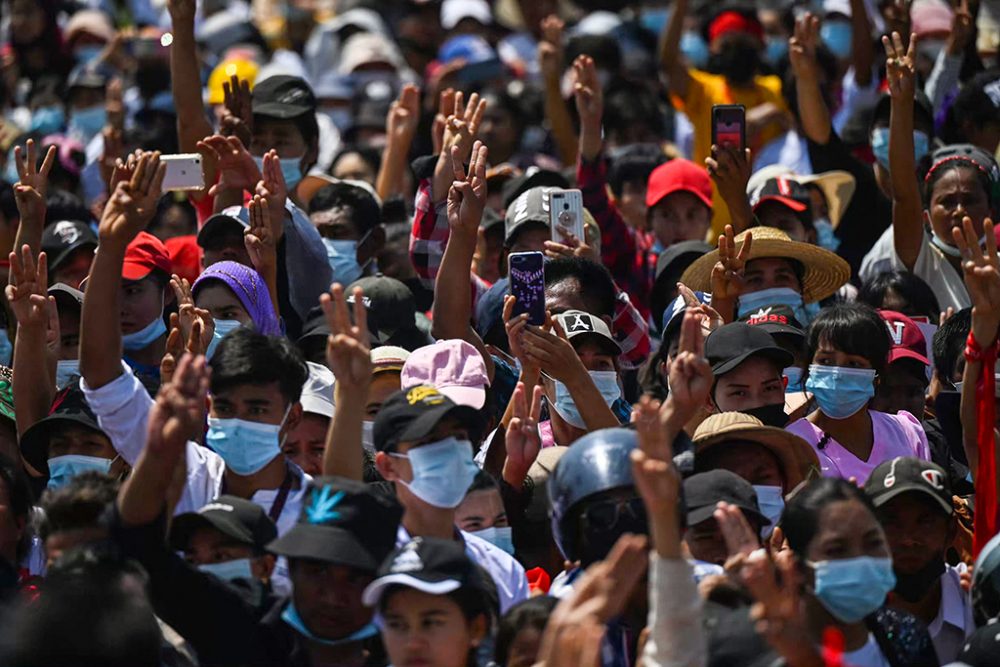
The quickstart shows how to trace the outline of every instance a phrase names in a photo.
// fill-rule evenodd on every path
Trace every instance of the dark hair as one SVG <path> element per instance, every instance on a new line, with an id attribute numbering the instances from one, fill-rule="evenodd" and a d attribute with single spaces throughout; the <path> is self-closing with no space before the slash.
<path id="1" fill-rule="evenodd" d="M 985 166 L 978 164 L 972 160 L 965 157 L 953 157 L 948 158 L 937 165 L 932 165 L 926 176 L 923 199 L 924 209 L 930 209 L 936 184 L 946 175 L 953 171 L 960 169 L 967 169 L 972 171 L 984 193 L 991 211 L 995 210 L 997 206 L 997 200 L 990 177 Z"/>
<path id="2" fill-rule="evenodd" d="M 0 213 L 8 223 L 15 220 L 19 220 L 20 213 L 17 207 L 13 186 L 4 180 L 0 180 Z"/>
<path id="3" fill-rule="evenodd" d="M 500 667 L 504 667 L 507 663 L 511 646 L 521 630 L 530 628 L 536 630 L 541 634 L 544 630 L 551 614 L 559 602 L 559 599 L 551 596 L 536 596 L 523 601 L 511 607 L 501 619 L 495 640 L 494 653 L 494 662 Z"/>
<path id="4" fill-rule="evenodd" d="M 472 483 L 467 490 L 467 494 L 478 491 L 489 490 L 499 490 L 500 488 L 499 484 L 494 476 L 485 470 L 480 470 L 475 476 Z"/>
<path id="5" fill-rule="evenodd" d="M 609 165 L 607 181 L 616 197 L 620 197 L 626 183 L 641 183 L 645 186 L 652 171 L 667 160 L 661 148 L 655 144 L 634 144 L 621 152 Z"/>
<path id="6" fill-rule="evenodd" d="M 20 464 L 15 462 L 5 455 L 0 454 L 0 480 L 6 487 L 9 499 L 10 510 L 15 519 L 23 519 L 25 527 L 23 535 L 16 552 L 19 561 L 23 558 L 30 546 L 31 538 L 31 527 L 28 521 L 33 502 L 33 494 L 28 480 Z"/>
<path id="7" fill-rule="evenodd" d="M 45 222 L 46 226 L 58 221 L 67 220 L 91 223 L 93 219 L 90 211 L 79 197 L 63 189 L 50 189 L 46 199 L 46 215 Z"/>
<path id="8" fill-rule="evenodd" d="M 971 308 L 965 308 L 955 313 L 942 324 L 935 333 L 932 340 L 932 353 L 935 372 L 942 381 L 950 382 L 964 349 L 967 338 L 971 329 Z"/>
<path id="9" fill-rule="evenodd" d="M 529 121 L 531 114 L 524 101 L 510 92 L 506 87 L 490 87 L 482 90 L 479 95 L 488 101 L 489 108 L 497 108 L 509 115 L 518 136 L 519 143 L 524 130 Z"/>
<path id="10" fill-rule="evenodd" d="M 179 197 L 173 192 L 166 192 L 157 201 L 156 211 L 153 218 L 147 227 L 147 231 L 157 229 L 162 223 L 163 218 L 167 212 L 175 208 L 180 210 L 187 221 L 187 234 L 196 234 L 198 229 L 197 222 L 197 214 L 193 206 L 186 196 Z"/>
<path id="11" fill-rule="evenodd" d="M 55 489 L 46 490 L 41 499 L 40 505 L 43 511 L 43 517 L 38 528 L 39 537 L 44 541 L 49 536 L 55 533 L 103 526 L 104 515 L 117 497 L 120 484 L 118 480 L 104 473 L 89 471 L 73 476 L 66 485 Z"/>
<path id="12" fill-rule="evenodd" d="M 336 154 L 330 163 L 330 169 L 331 175 L 333 169 L 344 156 L 352 154 L 357 154 L 366 163 L 371 167 L 374 174 L 379 171 L 381 164 L 381 153 L 377 150 L 371 147 L 357 144 L 348 144 L 340 149 Z"/>
<path id="13" fill-rule="evenodd" d="M 579 34 L 569 38 L 566 43 L 564 59 L 566 63 L 571 63 L 580 55 L 587 55 L 592 57 L 597 67 L 610 72 L 617 72 L 621 69 L 622 63 L 621 49 L 616 38 L 610 34 Z"/>
<path id="14" fill-rule="evenodd" d="M 848 481 L 840 478 L 819 478 L 811 481 L 797 490 L 788 498 L 780 520 L 780 526 L 791 548 L 800 558 L 804 558 L 809 546 L 819 529 L 819 517 L 824 508 L 833 502 L 857 500 L 875 515 L 875 510 L 871 501 L 861 488 Z"/>
<path id="15" fill-rule="evenodd" d="M 938 301 L 932 290 L 926 282 L 914 273 L 900 270 L 884 272 L 876 275 L 863 285 L 858 296 L 859 301 L 877 309 L 885 308 L 884 303 L 886 294 L 890 289 L 900 296 L 906 303 L 907 307 L 903 314 L 910 316 L 925 316 L 935 322 L 941 311 Z"/>
<path id="16" fill-rule="evenodd" d="M 888 356 L 892 346 L 892 341 L 885 322 L 874 309 L 866 304 L 838 304 L 822 310 L 810 326 L 807 335 L 807 364 L 811 364 L 821 342 L 826 341 L 835 348 L 846 353 L 861 356 L 868 360 L 872 367 L 879 375 L 883 375 L 888 364 Z"/>
<path id="17" fill-rule="evenodd" d="M 24 601 L 13 609 L 4 626 L 0 662 L 11 667 L 101 666 L 106 667 L 158 667 L 161 663 L 161 633 L 150 602 L 142 590 L 145 586 L 146 575 L 135 566 L 111 554 L 87 548 L 70 551 L 50 569 L 37 600 Z M 137 586 L 129 579 L 139 578 L 143 585 Z"/>
<path id="18" fill-rule="evenodd" d="M 308 369 L 300 353 L 287 338 L 261 334 L 249 328 L 241 327 L 223 338 L 210 362 L 212 373 L 210 390 L 215 395 L 240 385 L 256 385 L 278 382 L 282 396 L 290 403 L 295 403 L 300 399 L 302 388 L 308 377 Z"/>
<path id="19" fill-rule="evenodd" d="M 379 206 L 374 197 L 364 188 L 344 182 L 323 186 L 309 202 L 309 214 L 325 211 L 338 207 L 347 207 L 351 209 L 352 214 L 350 218 L 352 224 L 359 235 L 363 235 L 382 222 Z"/>
<path id="20" fill-rule="evenodd" d="M 632 84 L 623 84 L 608 91 L 605 101 L 604 124 L 606 134 L 610 137 L 623 132 L 634 126 L 648 125 L 659 138 L 665 135 L 665 127 L 666 111 L 657 97 L 646 88 Z"/>
<path id="21" fill-rule="evenodd" d="M 544 281 L 547 288 L 573 278 L 579 283 L 583 297 L 589 305 L 593 304 L 594 308 L 589 311 L 592 315 L 614 317 L 616 297 L 615 286 L 612 276 L 606 267 L 591 260 L 575 257 L 560 257 L 544 264 Z"/>
<path id="22" fill-rule="evenodd" d="M 964 83 L 951 105 L 947 109 L 941 133 L 942 140 L 948 144 L 969 142 L 962 129 L 962 125 L 967 123 L 971 126 L 983 127 L 1000 123 L 1000 117 L 997 113 L 997 106 L 985 90 L 986 86 L 1000 78 L 1000 70 L 995 68 L 987 71 L 981 72 Z"/>

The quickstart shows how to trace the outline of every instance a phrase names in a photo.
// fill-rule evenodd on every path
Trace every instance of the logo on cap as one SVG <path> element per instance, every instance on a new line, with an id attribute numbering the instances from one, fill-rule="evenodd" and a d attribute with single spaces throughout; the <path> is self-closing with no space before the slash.
<path id="1" fill-rule="evenodd" d="M 580 331 L 588 331 L 586 332 L 594 331 L 594 329 L 590 316 L 585 314 L 580 313 L 573 316 L 573 320 L 569 324 L 569 331 L 566 333 Z"/>
<path id="2" fill-rule="evenodd" d="M 420 403 L 431 406 L 440 404 L 444 401 L 444 397 L 435 387 L 427 386 L 418 386 L 407 391 L 406 397 L 408 402 L 411 406 Z"/>
<path id="3" fill-rule="evenodd" d="M 926 469 L 921 472 L 921 477 L 929 484 L 937 490 L 944 490 L 943 477 L 939 471 L 931 469 Z"/>
<path id="4" fill-rule="evenodd" d="M 57 223 L 52 232 L 59 237 L 62 243 L 69 245 L 74 243 L 80 238 L 81 234 L 76 225 L 68 221 L 62 221 Z"/>
<path id="5" fill-rule="evenodd" d="M 200 515 L 212 511 L 218 511 L 233 512 L 236 510 L 232 505 L 220 503 L 209 503 L 197 511 Z"/>
<path id="6" fill-rule="evenodd" d="M 886 321 L 887 328 L 895 346 L 901 346 L 903 343 L 903 335 L 905 323 L 901 321 L 894 321 L 892 322 Z"/>
<path id="7" fill-rule="evenodd" d="M 340 512 L 333 510 L 341 501 L 345 495 L 345 491 L 339 491 L 331 496 L 332 490 L 328 484 L 321 491 L 313 494 L 311 504 L 306 510 L 306 515 L 309 522 L 313 524 L 322 524 L 341 517 Z"/>
<path id="8" fill-rule="evenodd" d="M 390 569 L 392 573 L 412 572 L 423 569 L 424 565 L 419 555 L 416 550 L 419 544 L 419 540 L 414 540 L 405 546 L 399 555 L 394 560 Z"/>
<path id="9" fill-rule="evenodd" d="M 369 296 L 362 296 L 362 302 L 366 309 L 370 309 L 372 301 Z M 355 296 L 352 294 L 346 297 L 346 303 L 352 304 L 355 303 Z"/>

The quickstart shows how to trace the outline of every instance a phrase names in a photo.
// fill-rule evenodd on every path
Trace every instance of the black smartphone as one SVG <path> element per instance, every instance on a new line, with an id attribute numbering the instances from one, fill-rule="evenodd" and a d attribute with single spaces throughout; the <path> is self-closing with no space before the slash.
<path id="1" fill-rule="evenodd" d="M 510 293 L 517 298 L 511 315 L 515 317 L 526 312 L 529 316 L 529 323 L 538 326 L 544 325 L 545 318 L 544 256 L 540 251 L 513 253 L 508 257 L 510 281 Z"/>
<path id="2" fill-rule="evenodd" d="M 711 139 L 714 146 L 734 148 L 743 151 L 746 147 L 746 130 L 745 109 L 744 105 L 714 105 L 712 108 L 711 129 L 712 134 Z"/>

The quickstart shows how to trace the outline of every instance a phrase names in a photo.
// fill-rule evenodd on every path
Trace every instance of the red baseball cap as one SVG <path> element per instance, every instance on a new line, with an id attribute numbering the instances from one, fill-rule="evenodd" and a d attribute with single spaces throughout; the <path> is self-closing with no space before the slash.
<path id="1" fill-rule="evenodd" d="M 919 326 L 910 318 L 898 312 L 885 310 L 878 310 L 879 314 L 886 322 L 893 344 L 889 354 L 889 363 L 906 358 L 917 360 L 925 365 L 930 365 L 927 355 L 927 347 L 925 338 Z"/>
<path id="2" fill-rule="evenodd" d="M 169 275 L 172 271 L 172 264 L 167 250 L 163 243 L 153 235 L 146 232 L 140 232 L 137 236 L 127 247 L 122 270 L 122 279 L 133 281 L 145 279 L 154 269 L 159 269 Z"/>
<path id="3" fill-rule="evenodd" d="M 168 239 L 164 244 L 168 253 L 173 272 L 193 284 L 201 272 L 201 249 L 197 242 L 197 237 L 193 235 L 184 235 Z"/>
<path id="4" fill-rule="evenodd" d="M 683 191 L 689 192 L 699 198 L 707 207 L 712 208 L 712 186 L 707 170 L 688 160 L 680 158 L 675 158 L 655 168 L 651 173 L 648 180 L 646 198 L 646 205 L 650 208 L 654 206 L 667 196 L 676 192 Z"/>

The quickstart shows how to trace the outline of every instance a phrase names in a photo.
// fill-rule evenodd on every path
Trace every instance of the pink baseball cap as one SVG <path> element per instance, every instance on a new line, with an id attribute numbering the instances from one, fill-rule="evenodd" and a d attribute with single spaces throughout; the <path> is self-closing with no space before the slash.
<path id="1" fill-rule="evenodd" d="M 925 365 L 930 365 L 927 355 L 927 347 L 926 340 L 920 328 L 912 319 L 898 312 L 886 310 L 878 310 L 879 314 L 886 322 L 893 345 L 890 351 L 888 360 L 890 364 L 900 359 L 908 358 L 917 360 Z"/>
<path id="2" fill-rule="evenodd" d="M 485 388 L 490 384 L 484 360 L 476 348 L 463 340 L 452 339 L 439 341 L 431 345 L 422 347 L 412 352 L 406 360 L 401 372 L 401 385 L 403 389 L 422 384 L 432 385 L 439 391 L 457 404 L 469 406 L 478 409 L 482 408 L 485 402 Z"/>

